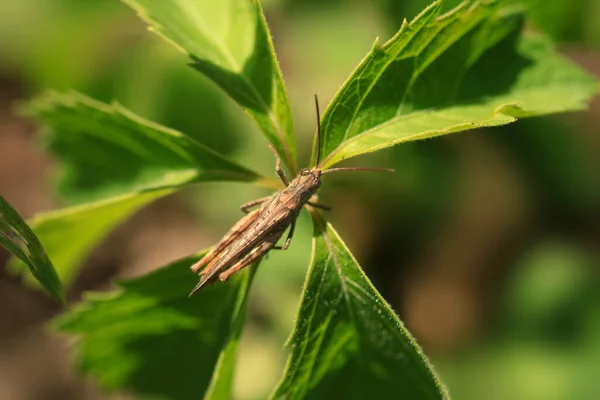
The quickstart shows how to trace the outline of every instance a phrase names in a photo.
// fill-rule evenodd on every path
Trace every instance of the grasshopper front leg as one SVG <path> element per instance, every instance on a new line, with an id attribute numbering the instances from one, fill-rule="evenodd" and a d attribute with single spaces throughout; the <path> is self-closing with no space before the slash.
<path id="1" fill-rule="evenodd" d="M 294 233 L 296 221 L 294 219 L 291 223 L 290 229 L 288 233 L 288 235 L 285 242 L 283 246 L 275 246 L 272 248 L 279 250 L 287 250 L 291 242 Z"/>
<path id="2" fill-rule="evenodd" d="M 275 156 L 276 160 L 276 167 L 275 165 L 276 172 L 279 177 L 286 187 L 289 185 L 289 181 L 286 176 L 285 173 L 281 167 L 281 160 L 279 156 L 275 150 L 272 145 L 268 146 Z"/>

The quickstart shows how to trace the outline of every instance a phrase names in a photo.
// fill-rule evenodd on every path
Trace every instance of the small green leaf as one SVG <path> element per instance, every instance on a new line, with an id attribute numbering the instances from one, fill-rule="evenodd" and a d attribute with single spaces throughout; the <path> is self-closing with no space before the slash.
<path id="1" fill-rule="evenodd" d="M 32 100 L 24 111 L 46 123 L 50 129 L 47 139 L 50 149 L 63 163 L 64 171 L 61 183 L 61 191 L 72 204 L 107 198 L 128 193 L 176 187 L 198 181 L 219 180 L 255 181 L 259 178 L 257 174 L 228 160 L 216 152 L 180 133 L 143 119 L 118 105 L 107 105 L 77 93 L 60 93 L 51 91 Z"/>
<path id="2" fill-rule="evenodd" d="M 197 276 L 188 269 L 199 257 L 188 257 L 139 278 L 119 283 L 117 290 L 107 293 L 90 294 L 76 309 L 58 318 L 55 325 L 59 331 L 77 335 L 76 350 L 79 364 L 84 371 L 93 375 L 104 389 L 111 391 L 119 389 L 132 390 L 141 395 L 158 396 L 174 399 L 190 399 L 203 398 L 210 384 L 217 361 L 232 340 L 237 341 L 237 328 L 233 327 L 245 311 L 245 300 L 252 275 L 248 271 L 238 274 L 225 284 L 216 284 L 201 291 L 191 298 L 187 296 L 197 281 Z"/>
<path id="3" fill-rule="evenodd" d="M 547 39 L 529 34 L 522 36 L 523 12 L 517 1 L 483 1 L 469 0 L 445 15 L 439 15 L 440 1 L 432 4 L 410 23 L 404 22 L 400 30 L 392 39 L 382 46 L 376 41 L 372 49 L 343 86 L 324 113 L 322 124 L 322 167 L 327 168 L 345 159 L 364 153 L 371 152 L 403 142 L 428 138 L 480 127 L 506 124 L 523 117 L 583 109 L 588 101 L 597 91 L 598 85 L 595 79 L 557 53 Z"/>
<path id="4" fill-rule="evenodd" d="M 0 195 L 0 245 L 5 248 L 24 263 L 26 264 L 32 274 L 45 289 L 55 297 L 58 301 L 65 302 L 64 290 L 60 280 L 52 264 L 40 242 L 29 226 L 23 220 L 20 216 L 4 198 Z"/>
<path id="5" fill-rule="evenodd" d="M 149 191 L 141 193 L 134 193 L 96 202 L 44 213 L 37 214 L 30 222 L 40 241 L 55 264 L 56 270 L 62 281 L 68 284 L 74 279 L 79 266 L 84 258 L 101 239 L 131 214 L 152 201 L 172 193 L 175 189 L 165 189 L 157 191 Z M 13 259 L 11 263 L 13 268 L 17 270 L 23 267 L 19 261 Z"/>
<path id="6" fill-rule="evenodd" d="M 294 346 L 283 378 L 273 397 L 279 399 L 363 399 L 367 398 L 378 399 L 441 399 L 449 397 L 421 349 L 389 306 L 372 285 L 341 239 L 330 224 L 325 224 L 320 215 L 313 215 L 314 233 L 312 258 L 294 331 L 289 341 Z"/>
<path id="7" fill-rule="evenodd" d="M 155 32 L 162 36 L 191 58 L 193 66 L 211 79 L 246 110 L 270 141 L 292 173 L 296 173 L 296 153 L 291 112 L 280 69 L 278 65 L 270 35 L 259 0 L 224 0 L 218 1 L 170 0 L 122 0 L 136 10 L 139 16 L 147 22 Z"/>

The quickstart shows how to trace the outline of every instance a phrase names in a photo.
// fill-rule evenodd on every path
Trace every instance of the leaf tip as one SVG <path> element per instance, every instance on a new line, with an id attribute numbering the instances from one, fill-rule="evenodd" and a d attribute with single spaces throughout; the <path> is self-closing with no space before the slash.
<path id="1" fill-rule="evenodd" d="M 377 36 L 374 41 L 373 44 L 372 48 L 377 48 L 382 49 L 383 45 L 382 47 L 379 36 Z"/>

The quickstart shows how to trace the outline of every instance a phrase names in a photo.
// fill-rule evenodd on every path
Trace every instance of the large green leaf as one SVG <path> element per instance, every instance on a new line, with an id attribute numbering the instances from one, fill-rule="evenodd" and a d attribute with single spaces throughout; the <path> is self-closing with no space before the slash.
<path id="1" fill-rule="evenodd" d="M 61 282 L 51 262 L 38 239 L 31 229 L 23 220 L 20 216 L 4 198 L 0 195 L 0 244 L 27 265 L 32 274 L 42 285 L 42 286 L 58 300 L 62 302 L 65 302 L 64 290 Z"/>
<path id="2" fill-rule="evenodd" d="M 581 109 L 597 90 L 597 82 L 585 72 L 556 53 L 550 42 L 539 36 L 521 35 L 523 15 L 522 9 L 516 1 L 483 1 L 469 0 L 445 15 L 439 15 L 440 1 L 432 4 L 410 23 L 405 22 L 398 33 L 383 46 L 377 42 L 332 101 L 323 116 L 322 165 L 325 169 L 345 159 L 407 141 L 423 139 L 479 127 L 507 124 L 518 118 Z"/>
<path id="3" fill-rule="evenodd" d="M 291 112 L 283 81 L 275 55 L 270 35 L 260 4 L 259 0 L 223 0 L 219 1 L 203 0 L 122 0 L 138 12 L 139 16 L 149 24 L 153 30 L 168 40 L 192 59 L 192 66 L 202 72 L 217 84 L 245 109 L 262 130 L 289 168 L 295 173 L 296 169 L 296 153 Z"/>
<path id="4" fill-rule="evenodd" d="M 48 124 L 50 130 L 45 138 L 54 154 L 61 159 L 64 171 L 60 185 L 62 194 L 72 203 L 90 202 L 61 210 L 39 214 L 32 219 L 31 225 L 54 262 L 59 275 L 66 282 L 71 282 L 83 259 L 104 236 L 135 211 L 152 201 L 173 192 L 178 187 L 202 180 L 232 180 L 253 181 L 260 185 L 273 186 L 274 179 L 262 179 L 255 173 L 228 160 L 224 157 L 180 133 L 145 120 L 117 105 L 106 105 L 77 93 L 48 92 L 30 102 L 25 111 Z"/>
<path id="5" fill-rule="evenodd" d="M 30 220 L 30 224 L 55 265 L 57 273 L 65 284 L 71 283 L 82 261 L 89 253 L 109 232 L 130 215 L 142 207 L 159 198 L 172 193 L 174 189 L 166 189 L 139 193 L 134 193 L 96 202 L 38 214 Z M 12 264 L 13 268 L 17 269 L 24 266 L 17 260 L 13 259 Z"/>
<path id="6" fill-rule="evenodd" d="M 203 398 L 212 380 L 216 364 L 225 348 L 230 353 L 229 343 L 238 341 L 239 329 L 235 326 L 246 310 L 246 297 L 252 275 L 250 269 L 238 274 L 225 284 L 216 284 L 201 291 L 194 297 L 188 299 L 188 294 L 197 282 L 197 276 L 188 269 L 199 257 L 188 257 L 139 278 L 119 283 L 117 289 L 109 293 L 87 295 L 83 303 L 57 320 L 56 325 L 59 331 L 77 335 L 76 351 L 81 368 L 95 377 L 103 388 L 110 391 L 119 389 L 132 390 L 139 394 L 160 396 L 172 399 L 188 399 Z"/>
<path id="7" fill-rule="evenodd" d="M 176 187 L 197 181 L 216 180 L 231 180 L 252 181 L 258 179 L 258 175 L 247 169 L 235 164 L 219 154 L 178 132 L 143 119 L 116 104 L 109 105 L 98 102 L 78 93 L 49 92 L 31 101 L 25 111 L 45 123 L 51 130 L 46 138 L 52 152 L 63 162 L 64 170 L 61 185 L 62 192 L 71 203 L 76 203 L 107 198 L 128 193 Z"/>
<path id="8" fill-rule="evenodd" d="M 330 398 L 351 399 L 437 399 L 446 398 L 447 394 L 422 351 L 390 307 L 374 288 L 333 227 L 322 220 L 320 215 L 313 215 L 314 227 L 313 253 L 295 328 L 289 342 L 294 346 L 283 378 L 273 397 L 289 399 L 326 399 Z"/>

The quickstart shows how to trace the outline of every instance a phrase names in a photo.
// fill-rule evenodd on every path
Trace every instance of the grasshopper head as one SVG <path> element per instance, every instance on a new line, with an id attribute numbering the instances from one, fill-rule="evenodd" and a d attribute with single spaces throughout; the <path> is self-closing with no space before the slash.
<path id="1" fill-rule="evenodd" d="M 318 189 L 321 185 L 321 175 L 322 171 L 318 168 L 313 168 L 311 169 L 307 168 L 303 168 L 300 172 L 297 178 L 298 184 L 304 189 L 303 193 L 303 197 L 310 198 Z"/>

